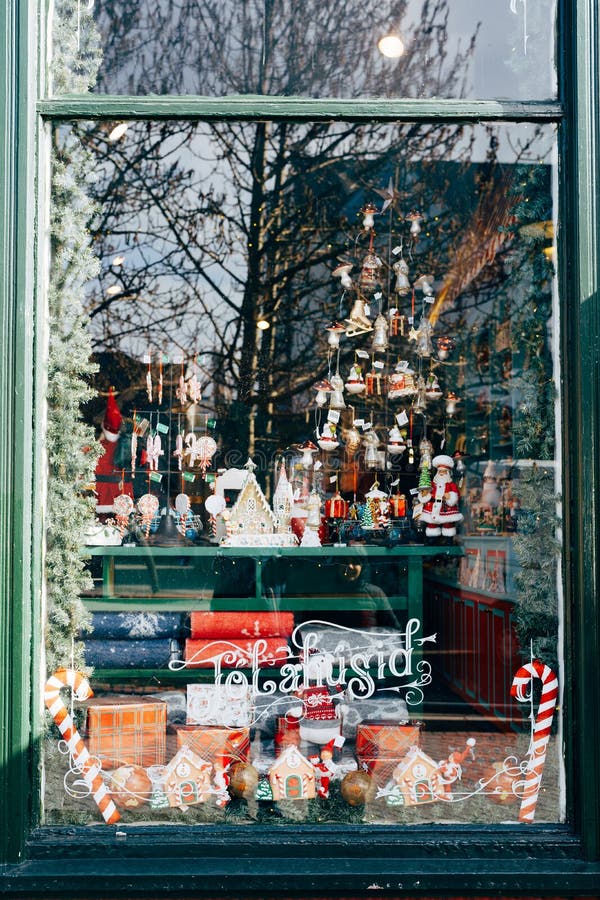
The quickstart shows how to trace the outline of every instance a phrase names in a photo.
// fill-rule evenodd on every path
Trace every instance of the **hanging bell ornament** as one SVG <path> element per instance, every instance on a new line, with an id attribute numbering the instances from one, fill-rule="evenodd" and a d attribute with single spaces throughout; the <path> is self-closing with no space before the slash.
<path id="1" fill-rule="evenodd" d="M 417 380 L 417 395 L 413 405 L 413 412 L 421 414 L 425 412 L 427 400 L 425 390 L 425 383 L 422 377 L 419 376 Z"/>
<path id="2" fill-rule="evenodd" d="M 438 358 L 441 360 L 446 360 L 455 347 L 455 343 L 452 338 L 446 336 L 442 336 L 437 339 L 436 343 L 438 354 Z"/>
<path id="3" fill-rule="evenodd" d="M 377 208 L 371 203 L 367 203 L 364 207 L 362 211 L 363 217 L 363 229 L 367 232 L 371 232 L 374 228 L 374 217 L 377 212 Z"/>
<path id="4" fill-rule="evenodd" d="M 331 384 L 333 389 L 330 397 L 329 408 L 333 410 L 341 410 L 346 408 L 346 406 L 343 395 L 344 384 L 342 379 L 339 374 L 336 373 L 331 379 Z"/>
<path id="5" fill-rule="evenodd" d="M 455 467 L 454 471 L 458 479 L 462 479 L 466 471 L 466 466 L 464 462 L 463 455 L 460 451 L 456 451 L 453 455 L 455 462 Z"/>
<path id="6" fill-rule="evenodd" d="M 340 345 L 340 337 L 345 331 L 344 325 L 334 320 L 326 329 L 329 335 L 328 340 L 328 345 L 333 349 L 338 349 Z"/>
<path id="7" fill-rule="evenodd" d="M 326 452 L 331 452 L 335 450 L 339 447 L 339 441 L 337 440 L 336 427 L 334 423 L 326 422 L 323 427 L 321 434 L 317 441 L 319 447 Z"/>
<path id="8" fill-rule="evenodd" d="M 367 290 L 373 290 L 377 287 L 378 281 L 378 273 L 382 265 L 381 259 L 373 253 L 369 251 L 364 259 L 359 279 L 359 284 L 362 289 Z"/>
<path id="9" fill-rule="evenodd" d="M 430 371 L 426 385 L 426 395 L 428 399 L 437 400 L 443 396 L 443 392 L 434 373 Z"/>
<path id="10" fill-rule="evenodd" d="M 447 416 L 452 417 L 456 414 L 457 410 L 457 406 L 460 400 L 456 394 L 452 392 L 449 392 L 446 397 L 446 401 L 445 410 Z"/>
<path id="11" fill-rule="evenodd" d="M 373 331 L 372 348 L 373 352 L 385 352 L 388 347 L 388 324 L 384 316 L 380 313 L 375 320 L 373 327 Z"/>
<path id="12" fill-rule="evenodd" d="M 390 428 L 388 433 L 387 450 L 390 455 L 400 455 L 406 450 L 406 444 L 405 437 L 396 424 Z"/>
<path id="13" fill-rule="evenodd" d="M 362 375 L 361 368 L 357 364 L 351 365 L 351 369 L 347 380 L 345 383 L 345 388 L 348 393 L 356 395 L 362 393 L 366 390 L 366 385 Z"/>
<path id="14" fill-rule="evenodd" d="M 318 447 L 311 441 L 307 441 L 298 448 L 302 454 L 301 464 L 303 468 L 307 469 L 312 467 L 314 454 L 318 453 Z"/>
<path id="15" fill-rule="evenodd" d="M 415 288 L 422 291 L 424 297 L 427 298 L 427 297 L 431 298 L 433 295 L 433 290 L 432 283 L 434 279 L 434 275 L 420 275 L 414 283 Z"/>
<path id="16" fill-rule="evenodd" d="M 349 274 L 353 267 L 351 263 L 343 261 L 332 271 L 333 277 L 340 277 L 341 287 L 346 290 L 352 288 L 352 280 Z"/>
<path id="17" fill-rule="evenodd" d="M 410 233 L 413 238 L 417 238 L 421 231 L 421 224 L 423 220 L 423 216 L 418 212 L 414 211 L 407 215 L 405 220 L 411 222 L 410 229 Z"/>
<path id="18" fill-rule="evenodd" d="M 332 392 L 333 388 L 330 382 L 324 379 L 316 383 L 312 388 L 317 392 L 315 400 L 317 407 L 323 407 L 327 402 L 328 394 Z"/>
<path id="19" fill-rule="evenodd" d="M 394 263 L 392 267 L 396 277 L 395 291 L 401 296 L 407 295 L 410 291 L 410 282 L 408 276 L 409 270 L 408 265 L 405 260 L 402 258 Z"/>

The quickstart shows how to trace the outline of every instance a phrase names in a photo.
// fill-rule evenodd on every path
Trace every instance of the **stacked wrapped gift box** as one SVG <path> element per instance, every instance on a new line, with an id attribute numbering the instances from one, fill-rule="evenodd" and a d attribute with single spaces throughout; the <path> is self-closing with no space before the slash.
<path id="1" fill-rule="evenodd" d="M 168 668 L 170 660 L 179 658 L 180 652 L 179 640 L 181 636 L 184 616 L 180 613 L 146 612 L 115 612 L 101 613 L 97 612 L 92 614 L 92 633 L 84 640 L 85 663 L 97 670 L 110 669 L 157 669 Z"/>
<path id="2" fill-rule="evenodd" d="M 293 614 L 282 612 L 213 612 L 197 611 L 190 614 L 190 634 L 185 643 L 185 660 L 188 668 L 212 668 L 218 659 L 221 668 L 251 667 L 254 659 L 259 667 L 278 668 L 288 659 L 289 653 L 287 641 L 294 628 Z"/>

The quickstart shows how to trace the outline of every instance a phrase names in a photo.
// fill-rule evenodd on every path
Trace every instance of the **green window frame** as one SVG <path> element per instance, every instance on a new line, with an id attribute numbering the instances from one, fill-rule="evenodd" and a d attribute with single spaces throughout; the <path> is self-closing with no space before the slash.
<path id="1" fill-rule="evenodd" d="M 600 391 L 597 350 L 600 339 L 600 11 L 596 0 L 562 0 L 559 4 L 559 101 L 554 103 L 440 100 L 337 101 L 272 98 L 116 97 L 95 95 L 44 99 L 43 0 L 5 0 L 0 6 L 0 95 L 4 116 L 1 145 L 0 216 L 2 259 L 0 266 L 0 422 L 0 857 L 0 892 L 26 896 L 91 890 L 116 896 L 129 890 L 168 891 L 179 895 L 259 892 L 360 895 L 375 887 L 382 893 L 498 892 L 596 895 L 600 867 L 600 680 L 596 661 L 600 635 Z M 344 120 L 396 119 L 429 122 L 522 121 L 559 123 L 560 160 L 560 280 L 563 366 L 564 472 L 565 672 L 565 739 L 568 749 L 568 824 L 563 826 L 471 826 L 411 828 L 362 827 L 233 828 L 201 827 L 164 828 L 39 828 L 39 737 L 42 722 L 41 675 L 37 648 L 42 638 L 43 446 L 35 423 L 42 419 L 44 396 L 44 308 L 36 284 L 45 278 L 45 252 L 35 236 L 48 189 L 43 133 L 48 122 L 70 119 L 259 119 Z"/>

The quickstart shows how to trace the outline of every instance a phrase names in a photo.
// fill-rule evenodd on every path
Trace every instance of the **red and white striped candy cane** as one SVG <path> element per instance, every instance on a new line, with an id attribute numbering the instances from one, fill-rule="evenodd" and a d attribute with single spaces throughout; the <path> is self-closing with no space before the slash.
<path id="1" fill-rule="evenodd" d="M 538 678 L 542 681 L 542 693 L 533 728 L 532 743 L 519 816 L 519 821 L 533 823 L 542 778 L 553 717 L 558 695 L 558 681 L 554 672 L 546 665 L 538 660 L 534 660 L 518 669 L 514 677 L 511 689 L 511 695 L 516 697 L 519 702 L 528 702 L 532 695 L 526 691 L 528 686 L 533 690 L 533 679 Z"/>
<path id="2" fill-rule="evenodd" d="M 75 765 L 81 772 L 83 778 L 107 824 L 115 824 L 121 817 L 115 805 L 111 795 L 102 778 L 100 768 L 90 755 L 76 728 L 60 694 L 61 688 L 70 687 L 76 700 L 83 701 L 93 696 L 88 680 L 80 673 L 72 669 L 60 668 L 46 682 L 44 693 L 45 704 L 66 743 Z"/>

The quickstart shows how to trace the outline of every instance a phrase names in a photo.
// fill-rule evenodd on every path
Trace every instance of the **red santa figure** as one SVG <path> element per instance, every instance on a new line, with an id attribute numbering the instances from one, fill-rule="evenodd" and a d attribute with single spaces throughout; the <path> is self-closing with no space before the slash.
<path id="1" fill-rule="evenodd" d="M 107 404 L 102 426 L 102 434 L 99 440 L 105 451 L 98 461 L 95 471 L 96 492 L 97 500 L 96 511 L 98 515 L 103 516 L 113 513 L 113 504 L 116 497 L 122 493 L 133 497 L 132 483 L 124 483 L 122 470 L 115 468 L 114 461 L 120 435 L 122 416 L 115 399 L 113 388 L 111 386 L 109 393 Z"/>
<path id="2" fill-rule="evenodd" d="M 426 537 L 434 537 L 438 536 L 453 537 L 456 533 L 456 525 L 464 519 L 458 508 L 459 490 L 457 486 L 452 480 L 453 459 L 449 456 L 441 454 L 432 459 L 432 465 L 436 470 L 436 474 L 432 481 L 431 492 L 428 499 L 423 496 L 423 508 L 419 518 L 426 524 Z"/>

